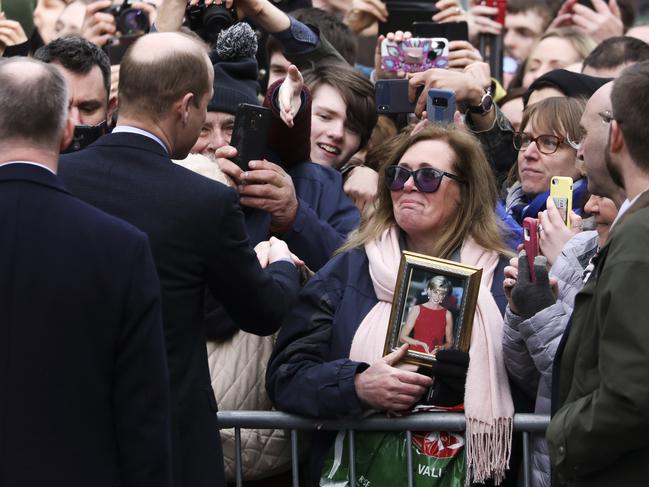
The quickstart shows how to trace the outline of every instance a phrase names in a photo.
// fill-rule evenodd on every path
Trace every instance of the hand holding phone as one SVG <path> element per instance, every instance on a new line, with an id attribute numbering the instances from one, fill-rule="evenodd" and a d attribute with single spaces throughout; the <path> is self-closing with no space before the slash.
<path id="1" fill-rule="evenodd" d="M 454 92 L 450 90 L 429 89 L 428 93 L 427 102 L 427 117 L 430 122 L 437 123 L 453 123 L 454 119 L 454 115 L 456 108 L 456 101 Z"/>
<path id="2" fill-rule="evenodd" d="M 498 23 L 504 27 L 507 7 L 507 0 L 484 0 L 480 3 L 490 7 L 494 7 L 498 9 L 498 11 L 493 20 Z"/>
<path id="3" fill-rule="evenodd" d="M 407 73 L 424 71 L 431 68 L 447 68 L 449 51 L 448 40 L 444 38 L 408 38 L 400 42 L 384 39 L 381 45 L 381 66 L 382 70 L 392 72 L 397 72 L 401 71 Z"/>
<path id="4" fill-rule="evenodd" d="M 243 171 L 248 171 L 248 163 L 252 160 L 262 160 L 265 156 L 268 134 L 270 128 L 271 116 L 271 111 L 264 107 L 243 103 L 238 106 L 233 129 L 230 145 L 236 148 L 238 153 L 233 160 Z"/>
<path id="5" fill-rule="evenodd" d="M 555 205 L 567 227 L 570 228 L 570 214 L 572 210 L 572 199 L 573 181 L 571 177 L 554 176 L 551 178 L 550 191 L 550 195 L 553 199 Z"/>
<path id="6" fill-rule="evenodd" d="M 528 267 L 530 271 L 530 279 L 533 283 L 536 279 L 534 268 L 534 259 L 539 253 L 538 228 L 538 220 L 527 216 L 523 221 L 523 244 L 527 259 Z"/>

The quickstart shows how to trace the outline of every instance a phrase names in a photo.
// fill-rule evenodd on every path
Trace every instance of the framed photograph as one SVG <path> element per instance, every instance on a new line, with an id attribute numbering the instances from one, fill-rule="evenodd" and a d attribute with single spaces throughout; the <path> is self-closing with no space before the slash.
<path id="1" fill-rule="evenodd" d="M 456 349 L 468 352 L 470 344 L 472 325 L 477 301 L 482 269 L 442 259 L 435 258 L 403 250 L 384 350 L 384 356 L 405 343 L 411 344 L 405 362 L 420 365 L 431 365 L 435 358 L 436 351 L 442 349 Z"/>

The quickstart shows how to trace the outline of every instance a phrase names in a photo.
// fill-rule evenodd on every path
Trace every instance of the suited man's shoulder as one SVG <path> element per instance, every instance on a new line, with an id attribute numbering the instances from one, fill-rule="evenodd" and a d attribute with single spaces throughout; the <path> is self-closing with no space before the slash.
<path id="1" fill-rule="evenodd" d="M 117 239 L 124 243 L 130 242 L 134 243 L 149 240 L 146 234 L 128 222 L 103 211 L 85 202 L 73 195 L 67 195 L 69 200 L 66 203 L 66 216 L 77 224 L 84 232 L 92 234 L 94 240 L 99 243 L 103 241 L 107 242 L 111 242 Z"/>

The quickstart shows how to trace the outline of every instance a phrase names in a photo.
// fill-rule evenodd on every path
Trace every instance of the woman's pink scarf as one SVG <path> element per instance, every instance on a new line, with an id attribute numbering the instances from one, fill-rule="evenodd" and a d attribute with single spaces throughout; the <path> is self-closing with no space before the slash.
<path id="1" fill-rule="evenodd" d="M 467 375 L 465 397 L 467 474 L 466 483 L 482 482 L 492 477 L 498 485 L 503 478 L 509 462 L 514 412 L 502 350 L 503 319 L 490 291 L 494 273 L 499 260 L 498 253 L 479 247 L 470 236 L 463 244 L 460 253 L 461 263 L 481 268 L 483 271 L 471 336 L 470 363 Z M 379 301 L 366 315 L 355 334 L 350 351 L 350 359 L 370 364 L 382 358 L 401 255 L 398 227 L 391 227 L 375 240 L 364 246 L 369 260 L 369 272 Z"/>

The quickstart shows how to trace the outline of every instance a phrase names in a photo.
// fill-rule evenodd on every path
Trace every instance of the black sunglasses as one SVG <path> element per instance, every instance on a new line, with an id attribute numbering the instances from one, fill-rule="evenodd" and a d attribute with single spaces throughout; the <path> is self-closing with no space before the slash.
<path id="1" fill-rule="evenodd" d="M 428 167 L 421 168 L 413 171 L 403 166 L 393 165 L 386 168 L 385 175 L 386 186 L 391 191 L 399 191 L 403 189 L 408 179 L 412 176 L 414 180 L 415 185 L 419 191 L 427 193 L 433 193 L 437 191 L 444 176 L 466 185 L 466 182 L 457 176 L 434 168 Z"/>

